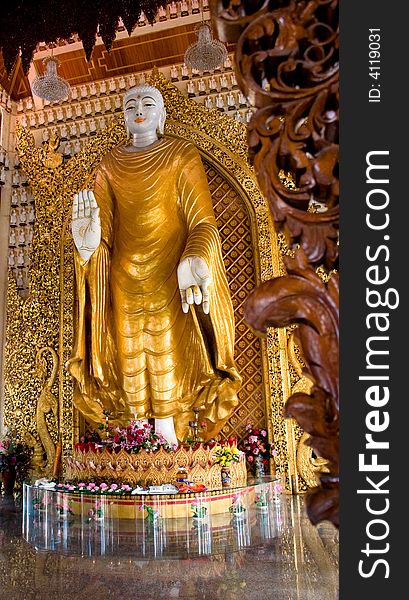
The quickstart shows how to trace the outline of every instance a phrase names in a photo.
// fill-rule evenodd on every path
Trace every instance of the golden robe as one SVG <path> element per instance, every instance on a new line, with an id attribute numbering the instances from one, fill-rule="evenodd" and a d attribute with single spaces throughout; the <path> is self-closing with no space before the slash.
<path id="1" fill-rule="evenodd" d="M 73 403 L 93 423 L 104 422 L 103 410 L 111 410 L 113 422 L 125 424 L 134 416 L 152 418 L 174 417 L 176 433 L 180 440 L 189 432 L 188 423 L 193 418 L 192 407 L 204 407 L 199 418 L 207 423 L 206 439 L 218 433 L 238 403 L 237 393 L 241 380 L 234 363 L 234 315 L 221 252 L 221 246 L 206 176 L 198 151 L 187 141 L 164 138 L 156 146 L 145 151 L 130 152 L 120 146 L 104 156 L 96 176 L 94 192 L 100 211 L 102 237 L 100 245 L 86 264 L 76 252 L 78 314 L 75 343 L 68 369 L 77 382 Z M 177 277 L 177 266 L 186 256 L 199 256 L 206 261 L 212 276 L 209 315 L 205 315 L 201 307 L 191 306 L 187 314 L 183 313 Z"/>

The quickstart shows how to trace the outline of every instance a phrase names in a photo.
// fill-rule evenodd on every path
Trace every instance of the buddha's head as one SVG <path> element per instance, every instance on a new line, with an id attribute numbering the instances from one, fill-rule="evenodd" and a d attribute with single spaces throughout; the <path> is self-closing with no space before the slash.
<path id="1" fill-rule="evenodd" d="M 125 93 L 123 101 L 123 106 L 126 129 L 130 135 L 139 135 L 157 132 L 163 135 L 166 114 L 163 97 L 158 89 L 147 84 L 143 84 L 131 88 Z"/>

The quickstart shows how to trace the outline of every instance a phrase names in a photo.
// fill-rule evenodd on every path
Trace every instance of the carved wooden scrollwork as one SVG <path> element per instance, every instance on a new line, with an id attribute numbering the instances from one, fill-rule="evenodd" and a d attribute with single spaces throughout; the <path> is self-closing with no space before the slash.
<path id="1" fill-rule="evenodd" d="M 236 60 L 238 82 L 251 98 L 253 105 L 259 107 L 275 103 L 290 103 L 309 96 L 315 96 L 319 91 L 328 87 L 338 79 L 338 0 L 311 0 L 297 3 L 293 0 L 275 0 L 254 2 L 233 0 L 211 0 L 212 17 L 221 39 L 237 43 Z"/>
<path id="2" fill-rule="evenodd" d="M 338 160 L 338 106 L 339 102 L 338 67 L 338 0 L 280 1 L 213 0 L 210 4 L 213 20 L 221 40 L 236 43 L 236 67 L 239 86 L 256 109 L 248 128 L 249 151 L 261 189 L 267 198 L 278 232 L 284 235 L 288 249 L 295 250 L 293 258 L 284 257 L 288 275 L 262 284 L 248 298 L 245 309 L 245 319 L 256 331 L 265 332 L 269 326 L 280 327 L 298 323 L 297 335 L 314 384 L 310 394 L 299 392 L 292 395 L 286 403 L 286 415 L 294 418 L 309 436 L 308 443 L 317 455 L 327 460 L 328 473 L 320 473 L 320 485 L 308 497 L 309 516 L 314 523 L 327 518 L 338 526 L 338 433 L 339 429 L 338 378 L 338 275 L 319 277 L 319 271 L 336 269 L 338 261 L 339 187 Z"/>
<path id="3" fill-rule="evenodd" d="M 338 103 L 337 93 L 332 89 L 320 91 L 316 97 L 301 101 L 283 117 L 280 109 L 274 106 L 259 110 L 254 116 L 249 125 L 249 146 L 259 183 L 269 202 L 275 222 L 290 243 L 299 243 L 312 264 L 324 264 L 326 268 L 331 269 L 337 266 L 338 253 L 339 191 L 338 172 L 338 119 L 337 112 L 334 108 Z M 283 178 L 283 173 L 291 173 L 292 181 L 291 187 Z M 311 210 L 314 206 L 320 209 L 316 213 Z"/>
<path id="4" fill-rule="evenodd" d="M 313 491 L 308 498 L 309 516 L 314 523 L 327 519 L 338 525 L 339 442 L 338 438 L 339 424 L 339 405 L 338 401 L 339 379 L 338 352 L 339 333 L 338 312 L 338 277 L 335 273 L 326 284 L 311 268 L 303 252 L 299 249 L 294 258 L 285 258 L 288 275 L 265 282 L 256 288 L 247 299 L 245 309 L 245 318 L 257 332 L 265 333 L 268 327 L 280 327 L 294 323 L 298 324 L 297 335 L 310 371 L 315 383 L 310 394 L 299 392 L 292 395 L 287 401 L 285 408 L 286 416 L 295 418 L 299 424 L 310 436 L 307 443 L 315 450 L 318 456 L 328 460 L 328 473 L 320 473 L 321 487 Z"/>

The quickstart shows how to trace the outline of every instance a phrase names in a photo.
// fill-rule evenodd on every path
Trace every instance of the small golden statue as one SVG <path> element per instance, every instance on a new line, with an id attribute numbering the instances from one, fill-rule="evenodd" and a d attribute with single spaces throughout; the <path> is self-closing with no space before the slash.
<path id="1" fill-rule="evenodd" d="M 60 138 L 54 131 L 50 137 L 47 143 L 44 145 L 45 155 L 43 162 L 46 168 L 54 169 L 61 165 L 63 161 L 63 154 L 56 152 L 56 151 L 60 144 Z"/>

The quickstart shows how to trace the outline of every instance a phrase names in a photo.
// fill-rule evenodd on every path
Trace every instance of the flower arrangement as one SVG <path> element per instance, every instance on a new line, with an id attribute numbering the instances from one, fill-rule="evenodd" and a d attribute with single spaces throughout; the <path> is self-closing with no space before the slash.
<path id="1" fill-rule="evenodd" d="M 40 497 L 40 493 L 33 493 L 33 498 L 32 496 L 33 504 L 33 509 L 36 511 L 41 511 L 46 509 L 47 505 L 47 498 L 46 496 Z"/>
<path id="2" fill-rule="evenodd" d="M 7 430 L 0 438 L 0 473 L 3 472 L 8 471 L 12 468 L 21 469 L 28 464 L 30 457 L 28 450 L 24 444 L 18 441 L 12 433 Z"/>
<path id="3" fill-rule="evenodd" d="M 281 482 L 277 481 L 273 484 L 273 490 L 275 497 L 280 494 L 284 493 L 285 489 Z"/>
<path id="4" fill-rule="evenodd" d="M 70 518 L 74 517 L 74 513 L 71 508 L 70 505 L 70 501 L 67 497 L 63 496 L 62 498 L 62 502 L 57 502 L 55 503 L 55 507 L 57 514 L 61 519 Z"/>
<path id="5" fill-rule="evenodd" d="M 132 491 L 133 488 L 127 484 L 115 484 L 117 483 L 108 484 L 104 482 L 98 484 L 94 482 L 79 482 L 78 484 L 68 483 L 61 483 L 56 485 L 55 488 L 58 491 L 72 492 L 76 493 L 80 492 L 89 494 L 112 495 L 129 495 Z"/>
<path id="6" fill-rule="evenodd" d="M 268 508 L 267 498 L 265 492 L 261 491 L 260 493 L 256 495 L 254 504 L 255 504 L 256 509 L 262 512 L 267 512 Z"/>
<path id="7" fill-rule="evenodd" d="M 144 510 L 144 508 L 147 512 L 147 522 L 151 524 L 156 524 L 159 519 L 160 515 L 159 511 L 154 509 L 151 507 L 144 504 L 142 504 L 140 508 L 140 510 Z"/>
<path id="8" fill-rule="evenodd" d="M 104 516 L 104 509 L 101 501 L 96 501 L 96 502 L 93 508 L 89 509 L 88 514 L 89 521 L 99 521 L 103 520 Z"/>
<path id="9" fill-rule="evenodd" d="M 255 501 L 255 505 L 259 507 L 262 507 L 267 506 L 267 501 L 264 492 L 260 492 L 260 493 L 256 495 Z"/>
<path id="10" fill-rule="evenodd" d="M 201 519 L 205 518 L 207 511 L 207 507 L 200 505 L 196 503 L 192 503 L 191 506 L 192 514 L 193 518 L 197 519 Z"/>
<path id="11" fill-rule="evenodd" d="M 223 467 L 228 467 L 234 462 L 239 462 L 241 457 L 243 453 L 235 445 L 225 444 L 224 446 L 220 445 L 215 447 L 214 463 L 219 464 Z"/>
<path id="12" fill-rule="evenodd" d="M 99 495 L 124 496 L 135 495 L 139 493 L 143 490 L 148 491 L 140 486 L 133 487 L 125 483 L 119 484 L 115 483 L 97 482 L 83 482 L 75 483 L 71 482 L 63 483 L 58 483 L 47 480 L 39 480 L 34 484 L 41 488 L 50 489 L 61 492 L 71 492 L 74 494 L 84 494 Z M 193 482 L 186 482 L 180 488 L 170 485 L 169 493 L 194 493 L 206 491 L 206 487 L 202 484 Z M 156 486 L 148 486 L 151 488 Z"/>
<path id="13" fill-rule="evenodd" d="M 173 452 L 177 447 L 168 442 L 161 433 L 157 433 L 153 431 L 153 426 L 140 420 L 134 420 L 125 428 L 117 427 L 115 428 L 110 425 L 107 427 L 101 424 L 98 429 L 105 431 L 106 437 L 102 438 L 94 434 L 88 439 L 82 438 L 80 443 L 75 446 L 85 451 L 88 450 L 107 449 L 113 452 L 118 452 L 122 449 L 130 453 L 137 453 L 143 449 L 148 452 L 153 452 L 157 451 L 161 448 L 168 452 Z"/>
<path id="14" fill-rule="evenodd" d="M 249 423 L 244 426 L 245 432 L 245 436 L 240 446 L 246 455 L 247 460 L 251 467 L 255 462 L 261 459 L 266 467 L 269 463 L 269 459 L 277 455 L 277 453 L 268 441 L 267 431 L 263 429 L 253 427 L 253 424 Z"/>
<path id="15" fill-rule="evenodd" d="M 245 514 L 246 509 L 241 502 L 240 496 L 236 496 L 232 503 L 232 504 L 229 508 L 229 512 L 233 514 L 234 515 L 243 515 L 244 512 Z"/>

